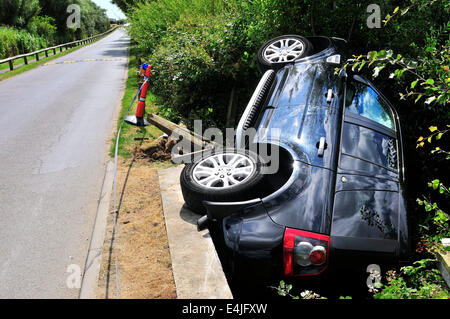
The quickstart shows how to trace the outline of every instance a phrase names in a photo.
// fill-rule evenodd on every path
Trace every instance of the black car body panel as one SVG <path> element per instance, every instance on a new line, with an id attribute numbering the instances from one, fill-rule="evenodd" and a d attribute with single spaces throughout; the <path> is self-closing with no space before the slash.
<path id="1" fill-rule="evenodd" d="M 251 265 L 248 269 L 251 274 L 265 276 L 282 275 L 282 262 L 283 236 L 287 227 L 330 236 L 330 268 L 338 267 L 342 261 L 357 256 L 358 260 L 354 265 L 366 266 L 370 263 L 395 262 L 406 258 L 408 254 L 408 228 L 403 185 L 404 179 L 402 146 L 400 124 L 396 111 L 368 80 L 357 75 L 337 74 L 334 69 L 339 65 L 327 62 L 328 57 L 339 54 L 342 62 L 346 60 L 344 41 L 319 38 L 308 38 L 314 43 L 327 43 L 326 47 L 312 56 L 300 60 L 279 70 L 256 123 L 257 133 L 254 142 L 278 145 L 290 154 L 292 161 L 283 165 L 292 165 L 290 177 L 280 188 L 268 196 L 243 203 L 221 203 L 205 202 L 210 220 L 218 223 L 222 233 L 224 247 L 232 252 L 233 258 L 243 258 Z M 387 114 L 366 114 L 363 103 L 378 103 Z M 323 136 L 327 142 L 323 156 L 318 156 L 318 142 Z M 273 129 L 278 129 L 280 134 L 273 134 Z"/>
<path id="2" fill-rule="evenodd" d="M 271 196 L 262 200 L 272 220 L 278 224 L 293 228 L 299 228 L 298 225 L 302 225 L 301 229 L 317 233 L 329 234 L 332 209 L 332 196 L 330 196 L 333 190 L 333 185 L 328 182 L 334 179 L 334 172 L 328 169 L 313 166 L 300 162 L 294 163 L 298 173 L 295 182 L 277 196 Z"/>

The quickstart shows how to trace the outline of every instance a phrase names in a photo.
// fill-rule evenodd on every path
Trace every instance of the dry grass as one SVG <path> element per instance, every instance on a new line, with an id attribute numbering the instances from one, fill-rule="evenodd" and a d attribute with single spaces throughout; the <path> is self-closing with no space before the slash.
<path id="1" fill-rule="evenodd" d="M 119 278 L 120 284 L 120 298 L 153 299 L 169 299 L 176 298 L 176 291 L 172 271 L 170 255 L 162 207 L 157 169 L 146 165 L 130 161 L 119 163 L 118 174 L 118 202 L 120 202 L 118 224 L 114 244 L 118 251 Z M 113 226 L 113 214 L 109 214 L 107 230 L 103 249 L 102 264 L 99 281 L 99 298 L 116 298 L 114 251 L 110 251 Z"/>

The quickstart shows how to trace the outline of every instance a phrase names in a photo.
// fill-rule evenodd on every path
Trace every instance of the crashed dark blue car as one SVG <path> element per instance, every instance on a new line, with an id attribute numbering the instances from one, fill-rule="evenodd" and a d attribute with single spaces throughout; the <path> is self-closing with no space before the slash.
<path id="1" fill-rule="evenodd" d="M 348 57 L 345 40 L 334 38 L 285 35 L 268 41 L 258 52 L 259 65 L 264 74 L 240 120 L 236 136 L 236 149 L 216 150 L 197 158 L 185 167 L 181 175 L 181 185 L 186 204 L 194 211 L 207 215 L 199 219 L 199 228 L 208 227 L 216 238 L 216 243 L 226 254 L 221 260 L 228 265 L 234 278 L 256 278 L 261 279 L 295 277 L 310 281 L 319 278 L 332 278 L 341 273 L 366 272 L 368 265 L 396 264 L 407 260 L 409 254 L 408 223 L 404 187 L 405 181 L 400 121 L 395 108 L 367 79 L 350 71 L 336 72 L 336 68 L 341 68 Z M 250 145 L 276 145 L 279 149 L 279 168 L 274 174 L 264 174 L 264 168 L 267 164 L 263 157 L 247 150 Z M 245 132 L 253 127 L 257 134 L 249 140 L 244 138 Z"/>

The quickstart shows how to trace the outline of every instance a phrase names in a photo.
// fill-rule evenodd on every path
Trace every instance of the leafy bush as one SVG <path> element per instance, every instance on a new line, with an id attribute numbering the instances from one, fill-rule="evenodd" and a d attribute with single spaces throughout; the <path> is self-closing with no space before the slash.
<path id="1" fill-rule="evenodd" d="M 20 54 L 25 53 L 31 52 L 43 48 L 47 47 L 47 43 L 46 39 L 30 33 L 24 30 L 18 30 L 13 28 L 5 27 L 0 27 L 0 58 L 3 58 Z"/>
<path id="2" fill-rule="evenodd" d="M 41 9 L 39 2 L 39 0 L 2 0 L 0 3 L 0 24 L 3 24 L 13 26 L 20 28 L 25 28 L 26 26 L 33 17 L 38 15 Z"/>
<path id="3" fill-rule="evenodd" d="M 51 17 L 45 16 L 34 16 L 30 21 L 27 26 L 27 30 L 31 33 L 37 35 L 46 39 L 49 44 L 55 44 L 55 36 L 57 31 L 57 27 L 55 25 L 55 19 Z"/>
<path id="4" fill-rule="evenodd" d="M 109 20 L 106 15 L 106 11 L 98 6 L 92 0 L 39 0 L 41 8 L 41 15 L 49 16 L 55 19 L 55 24 L 57 28 L 57 42 L 62 43 L 84 38 L 106 31 L 109 27 Z M 74 30 L 67 27 L 67 20 L 68 16 L 67 9 L 70 4 L 79 5 L 81 10 L 81 28 Z"/>
<path id="5" fill-rule="evenodd" d="M 206 120 L 207 124 L 222 126 L 225 117 L 226 108 L 233 85 L 238 86 L 246 79 L 239 76 L 242 71 L 239 63 L 240 53 L 234 58 L 230 51 L 234 49 L 227 43 L 231 30 L 229 21 L 232 20 L 232 16 L 224 15 L 219 22 L 218 17 L 204 17 L 202 21 L 195 20 L 184 17 L 177 23 L 167 29 L 167 34 L 161 38 L 161 45 L 149 57 L 154 71 L 152 81 L 155 91 L 162 97 L 164 102 L 163 107 L 171 107 L 174 114 L 192 120 L 199 118 Z M 226 59 L 236 59 L 232 65 Z"/>
<path id="6" fill-rule="evenodd" d="M 446 287 L 441 275 L 434 265 L 437 262 L 433 259 L 423 259 L 415 262 L 410 266 L 402 267 L 400 274 L 392 271 L 389 272 L 387 278 L 387 283 L 383 285 L 382 290 L 373 295 L 375 299 L 446 299 L 450 298 L 450 294 Z"/>
<path id="7" fill-rule="evenodd" d="M 190 16 L 201 21 L 203 17 L 210 15 L 215 15 L 215 12 L 222 12 L 226 6 L 227 1 L 221 0 L 217 1 L 203 0 L 165 0 L 161 1 L 156 1 L 137 3 L 130 11 L 128 16 L 131 23 L 130 34 L 137 43 L 138 47 L 142 52 L 149 53 L 157 47 L 160 43 L 161 38 L 167 33 L 167 28 L 174 24 L 183 16 Z M 228 2 L 233 2 L 236 0 L 232 0 Z"/>

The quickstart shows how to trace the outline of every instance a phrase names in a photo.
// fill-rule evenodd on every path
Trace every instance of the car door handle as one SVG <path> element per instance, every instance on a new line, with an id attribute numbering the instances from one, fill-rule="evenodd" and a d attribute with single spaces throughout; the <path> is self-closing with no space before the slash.
<path id="1" fill-rule="evenodd" d="M 325 137 L 321 137 L 319 143 L 318 151 L 318 155 L 319 157 L 323 157 L 325 148 Z"/>
<path id="2" fill-rule="evenodd" d="M 331 103 L 332 99 L 334 96 L 333 90 L 331 89 L 329 89 L 327 93 L 327 98 L 326 100 L 328 104 Z"/>

